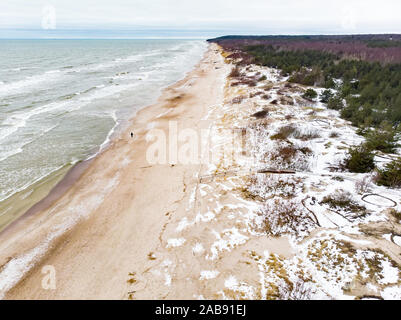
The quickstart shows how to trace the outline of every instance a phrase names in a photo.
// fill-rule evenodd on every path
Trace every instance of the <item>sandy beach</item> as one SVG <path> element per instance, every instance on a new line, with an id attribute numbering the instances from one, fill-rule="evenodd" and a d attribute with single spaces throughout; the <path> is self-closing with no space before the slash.
<path id="1" fill-rule="evenodd" d="M 145 157 L 147 147 L 146 134 L 150 128 L 168 129 L 168 120 L 176 120 L 179 127 L 196 128 L 198 121 L 208 113 L 210 106 L 222 103 L 224 82 L 227 70 L 222 58 L 216 47 L 212 47 L 194 71 L 190 72 L 185 79 L 166 89 L 157 103 L 138 112 L 128 129 L 112 142 L 108 150 L 96 158 L 78 181 L 58 200 L 46 210 L 25 215 L 1 234 L 0 265 L 14 270 L 0 280 L 2 296 L 6 291 L 6 299 L 125 299 L 130 290 L 128 282 L 129 273 L 146 269 L 150 261 L 148 255 L 160 246 L 166 224 L 177 215 L 187 194 L 185 188 L 199 168 L 194 166 L 149 165 Z M 57 290 L 43 290 L 41 284 L 43 276 L 41 272 L 44 265 L 53 265 L 57 271 Z M 148 292 L 147 298 L 161 298 L 165 293 Z M 135 132 L 135 138 L 131 139 L 130 132 Z M 151 290 L 157 290 L 157 285 Z"/>

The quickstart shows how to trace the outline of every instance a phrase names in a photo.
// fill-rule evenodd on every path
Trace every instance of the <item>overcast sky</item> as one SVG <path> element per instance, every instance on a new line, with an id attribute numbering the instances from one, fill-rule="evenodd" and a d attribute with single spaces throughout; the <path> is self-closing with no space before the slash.
<path id="1" fill-rule="evenodd" d="M 0 29 L 16 28 L 39 29 L 88 29 L 131 30 L 155 28 L 194 30 L 212 30 L 222 34 L 232 33 L 253 34 L 307 34 L 360 33 L 401 33 L 401 0 L 333 0 L 329 1 L 315 0 L 205 0 L 198 1 L 192 0 L 52 0 L 0 0 Z"/>

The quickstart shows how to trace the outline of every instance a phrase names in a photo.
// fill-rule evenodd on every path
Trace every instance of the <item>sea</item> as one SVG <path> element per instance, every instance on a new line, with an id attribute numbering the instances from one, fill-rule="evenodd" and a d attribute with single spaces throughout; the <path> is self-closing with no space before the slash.
<path id="1" fill-rule="evenodd" d="M 34 192 L 34 186 L 61 170 L 96 155 L 105 148 L 116 130 L 136 114 L 138 110 L 155 102 L 164 88 L 183 78 L 199 62 L 207 47 L 206 42 L 201 40 L 83 40 L 0 40 L 0 228 L 14 219 L 3 218 L 10 212 L 14 212 L 10 206 L 19 207 L 9 199 L 22 192 L 24 200 Z"/>

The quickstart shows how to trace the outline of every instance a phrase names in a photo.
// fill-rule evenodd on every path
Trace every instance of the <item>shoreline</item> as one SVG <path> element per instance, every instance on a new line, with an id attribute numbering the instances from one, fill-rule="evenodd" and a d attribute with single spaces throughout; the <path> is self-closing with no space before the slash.
<path id="1" fill-rule="evenodd" d="M 126 128 L 118 130 L 118 134 L 111 140 L 110 144 L 81 171 L 74 166 L 65 177 L 68 179 L 62 179 L 48 196 L 33 207 L 20 218 L 0 233 L 0 238 L 5 239 L 1 247 L 8 253 L 1 250 L 0 263 L 2 271 L 15 261 L 15 257 L 25 257 L 42 245 L 44 251 L 23 266 L 24 276 L 11 280 L 11 284 L 1 287 L 2 281 L 0 272 L 0 290 L 4 294 L 10 290 L 14 291 L 14 286 L 25 281 L 27 275 L 37 271 L 37 265 L 44 257 L 48 257 L 60 241 L 76 229 L 79 229 L 81 224 L 86 224 L 85 219 L 92 219 L 93 214 L 78 218 L 74 216 L 75 221 L 64 228 L 57 225 L 58 221 L 63 221 L 68 217 L 59 218 L 54 212 L 61 204 L 66 206 L 67 211 L 74 206 L 71 201 L 65 201 L 74 194 L 75 198 L 81 197 L 75 191 L 82 189 L 82 185 L 92 187 L 90 181 L 95 170 L 97 175 L 103 175 L 95 168 L 108 157 L 115 157 L 111 155 L 117 150 L 126 149 L 128 145 L 139 145 L 139 149 L 145 150 L 144 136 L 149 129 L 149 120 L 165 125 L 165 121 L 173 116 L 169 112 L 176 113 L 177 109 L 182 108 L 186 101 L 191 100 L 190 95 L 177 103 L 173 102 L 177 91 L 185 92 L 189 91 L 196 81 L 202 81 L 203 86 L 212 84 L 202 78 L 205 66 L 215 72 L 221 73 L 210 60 L 210 55 L 216 55 L 214 45 L 209 45 L 200 62 L 179 81 L 163 89 L 156 103 L 138 110 L 133 118 L 127 121 Z M 43 244 L 43 235 L 54 228 L 56 224 L 56 229 L 64 229 L 55 235 L 47 235 L 47 239 L 51 239 L 50 243 Z M 115 185 L 111 185 L 111 189 L 95 190 L 103 196 L 102 203 L 108 197 L 110 192 L 114 191 Z M 135 164 L 137 170 L 144 171 L 144 159 L 140 159 Z M 134 131 L 136 135 L 135 140 L 128 137 L 129 131 Z M 97 211 L 99 204 L 93 206 L 93 211 Z M 131 163 L 125 158 L 119 161 Z M 122 169 L 118 168 L 116 172 L 118 176 Z M 16 244 L 19 238 L 24 244 Z M 209 75 L 215 82 L 216 76 Z M 162 110 L 168 107 L 168 113 Z M 118 181 L 114 181 L 115 184 L 123 184 Z M 82 199 L 89 198 L 82 194 Z M 24 233 L 29 235 L 28 240 Z M 168 170 L 168 165 L 163 171 Z M 46 218 L 51 214 L 52 218 Z M 94 191 L 90 191 L 91 196 Z M 39 220 L 43 223 L 38 224 Z M 217 88 L 213 89 L 221 91 Z"/>
<path id="2" fill-rule="evenodd" d="M 3 220 L 10 220 L 2 225 L 0 220 L 0 235 L 22 219 L 41 210 L 45 210 L 53 204 L 65 194 L 73 184 L 77 181 L 93 160 L 102 155 L 127 129 L 133 120 L 140 111 L 156 104 L 162 97 L 165 91 L 186 78 L 192 71 L 198 67 L 199 61 L 180 78 L 176 81 L 162 87 L 158 91 L 158 95 L 154 103 L 144 105 L 134 110 L 127 120 L 121 121 L 117 120 L 115 124 L 108 133 L 103 143 L 95 150 L 83 159 L 71 164 L 66 164 L 62 167 L 41 178 L 4 199 L 0 203 L 0 208 L 4 206 L 8 217 L 7 206 L 17 202 L 20 203 L 22 198 L 24 202 L 21 210 L 20 205 L 16 210 L 12 210 L 11 216 L 16 216 L 16 218 L 10 217 Z M 199 59 L 202 60 L 209 49 L 209 43 Z M 39 192 L 42 195 L 31 200 L 31 195 Z"/>
<path id="3" fill-rule="evenodd" d="M 60 173 L 61 177 L 57 179 L 58 172 L 63 170 L 64 167 L 37 183 L 48 185 L 54 178 L 57 182 L 49 188 L 45 189 L 45 191 L 50 190 L 45 196 L 37 201 L 30 201 L 34 203 L 15 219 L 3 227 L 0 231 L 0 235 L 8 232 L 13 229 L 14 225 L 18 225 L 25 218 L 47 209 L 50 207 L 65 194 L 82 175 L 90 165 L 94 158 L 89 158 L 89 159 L 81 161 L 73 165 L 67 166 L 65 172 Z M 32 193 L 36 191 L 34 187 Z"/>

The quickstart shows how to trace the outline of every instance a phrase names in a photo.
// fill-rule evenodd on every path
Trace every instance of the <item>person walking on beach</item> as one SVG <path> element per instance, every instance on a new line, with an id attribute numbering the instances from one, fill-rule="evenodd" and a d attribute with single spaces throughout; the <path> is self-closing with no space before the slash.
<path id="1" fill-rule="evenodd" d="M 131 138 L 135 137 L 134 136 L 133 132 L 131 132 Z"/>

